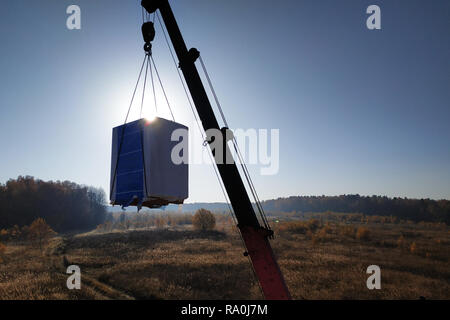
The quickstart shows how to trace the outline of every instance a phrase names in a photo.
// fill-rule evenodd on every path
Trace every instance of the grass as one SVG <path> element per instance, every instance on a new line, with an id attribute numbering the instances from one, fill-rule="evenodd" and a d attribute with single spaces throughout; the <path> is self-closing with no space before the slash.
<path id="1" fill-rule="evenodd" d="M 0 265 L 0 299 L 263 299 L 239 238 L 233 228 L 221 226 L 222 231 L 197 232 L 186 226 L 162 229 L 118 231 L 107 233 L 94 232 L 68 237 L 54 237 L 43 253 L 25 243 L 7 243 L 3 261 Z M 450 283 L 449 252 L 450 236 L 448 227 L 413 224 L 362 224 L 326 223 L 315 221 L 280 222 L 275 225 L 276 237 L 272 244 L 282 271 L 294 299 L 418 299 L 422 296 L 428 299 L 450 299 Z M 82 274 L 82 290 L 67 290 L 66 285 L 67 276 L 63 261 L 80 266 Z M 367 290 L 367 266 L 376 264 L 381 268 L 381 290 Z"/>

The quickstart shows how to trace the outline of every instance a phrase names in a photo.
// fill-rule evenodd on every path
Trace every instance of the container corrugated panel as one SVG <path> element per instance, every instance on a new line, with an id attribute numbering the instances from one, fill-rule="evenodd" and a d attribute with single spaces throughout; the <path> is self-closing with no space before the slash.
<path id="1" fill-rule="evenodd" d="M 188 130 L 187 126 L 161 118 L 156 118 L 152 121 L 142 119 L 113 128 L 111 172 L 111 204 L 125 206 L 134 205 L 155 208 L 171 203 L 180 204 L 188 197 L 188 163 L 176 164 L 171 160 L 172 149 L 180 141 L 172 141 L 171 137 L 174 130 L 181 129 Z M 188 156 L 187 149 L 182 151 Z"/>

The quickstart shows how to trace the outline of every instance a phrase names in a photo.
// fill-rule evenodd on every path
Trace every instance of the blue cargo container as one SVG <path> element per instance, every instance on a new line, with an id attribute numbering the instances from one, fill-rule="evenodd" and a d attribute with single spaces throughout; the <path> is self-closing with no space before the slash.
<path id="1" fill-rule="evenodd" d="M 188 197 L 188 163 L 175 164 L 171 157 L 172 149 L 181 141 L 172 141 L 172 133 L 179 129 L 187 131 L 187 127 L 178 123 L 161 118 L 156 118 L 151 121 L 142 119 L 113 128 L 111 172 L 111 190 L 110 199 L 112 205 L 131 206 L 157 208 L 171 203 L 182 204 Z M 182 152 L 187 159 L 189 151 L 185 147 Z M 186 134 L 182 139 L 188 139 Z M 183 142 L 187 147 L 187 140 Z"/>

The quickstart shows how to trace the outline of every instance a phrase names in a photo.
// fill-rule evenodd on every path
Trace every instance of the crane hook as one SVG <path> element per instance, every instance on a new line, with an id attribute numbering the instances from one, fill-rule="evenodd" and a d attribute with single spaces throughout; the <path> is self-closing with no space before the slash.
<path id="1" fill-rule="evenodd" d="M 154 40 L 155 36 L 155 30 L 153 22 L 148 21 L 150 22 L 145 22 L 142 26 L 142 33 L 145 44 L 144 47 L 144 51 L 150 54 L 152 46 L 151 43 Z"/>

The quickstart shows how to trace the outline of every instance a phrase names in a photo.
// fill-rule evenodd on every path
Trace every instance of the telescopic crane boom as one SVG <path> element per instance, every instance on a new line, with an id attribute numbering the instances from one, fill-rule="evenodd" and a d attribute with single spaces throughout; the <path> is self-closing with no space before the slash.
<path id="1" fill-rule="evenodd" d="M 239 229 L 245 244 L 247 252 L 252 261 L 253 267 L 266 299 L 277 300 L 291 299 L 291 297 L 268 239 L 273 235 L 272 231 L 261 226 L 259 222 L 235 162 L 229 163 L 219 161 L 214 157 L 219 172 L 237 219 Z M 141 4 L 149 14 L 159 10 L 179 61 L 179 66 L 183 74 L 205 132 L 211 129 L 221 130 L 194 62 L 199 56 L 199 52 L 194 48 L 188 50 L 173 13 L 168 0 L 142 0 Z M 225 143 L 224 152 L 226 156 L 230 156 L 229 146 Z"/>

